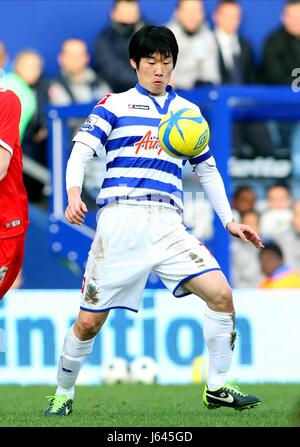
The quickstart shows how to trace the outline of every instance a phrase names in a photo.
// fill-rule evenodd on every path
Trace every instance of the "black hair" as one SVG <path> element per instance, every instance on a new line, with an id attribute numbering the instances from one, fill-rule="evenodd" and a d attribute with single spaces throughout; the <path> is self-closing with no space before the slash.
<path id="1" fill-rule="evenodd" d="M 234 199 L 238 198 L 242 192 L 243 193 L 245 191 L 250 191 L 256 194 L 254 190 L 251 186 L 247 185 L 242 185 L 238 187 L 236 187 L 238 188 L 234 191 L 233 196 Z"/>
<path id="2" fill-rule="evenodd" d="M 285 6 L 296 4 L 300 4 L 300 0 L 287 0 Z"/>
<path id="3" fill-rule="evenodd" d="M 229 4 L 236 5 L 240 5 L 240 3 L 236 0 L 219 0 L 218 5 L 217 3 L 217 8 L 223 5 Z"/>
<path id="4" fill-rule="evenodd" d="M 120 1 L 125 1 L 129 3 L 137 3 L 140 1 L 136 0 L 114 0 L 114 5 L 117 5 L 115 4 L 122 2 Z"/>
<path id="5" fill-rule="evenodd" d="M 168 28 L 164 26 L 155 26 L 149 25 L 143 27 L 132 36 L 129 45 L 129 58 L 134 60 L 138 68 L 141 58 L 152 56 L 157 53 L 158 53 L 165 57 L 173 56 L 173 67 L 175 67 L 179 49 L 174 33 Z"/>
<path id="6" fill-rule="evenodd" d="M 283 260 L 284 258 L 283 253 L 279 245 L 272 241 L 268 241 L 270 242 L 264 243 L 264 247 L 260 250 L 260 254 L 266 251 L 270 251 L 274 253 L 279 259 Z"/>

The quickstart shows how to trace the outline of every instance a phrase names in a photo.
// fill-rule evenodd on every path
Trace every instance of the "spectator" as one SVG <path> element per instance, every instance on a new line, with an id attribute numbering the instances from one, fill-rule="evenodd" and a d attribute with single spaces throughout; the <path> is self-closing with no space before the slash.
<path id="1" fill-rule="evenodd" d="M 2 71 L 6 72 L 10 71 L 11 67 L 10 68 L 9 58 L 4 44 L 1 40 L 0 42 L 0 76 L 1 78 L 1 73 Z"/>
<path id="2" fill-rule="evenodd" d="M 240 217 L 247 212 L 255 209 L 256 199 L 256 194 L 254 190 L 249 186 L 244 185 L 237 188 L 233 195 L 232 203 L 232 207 L 234 215 L 235 221 L 239 221 Z"/>
<path id="3" fill-rule="evenodd" d="M 79 39 L 69 39 L 63 42 L 61 50 L 58 57 L 58 61 L 60 66 L 60 74 L 58 78 L 52 82 L 49 92 L 51 104 L 57 106 L 65 106 L 74 103 L 80 104 L 98 101 L 102 97 L 109 91 L 109 87 L 105 82 L 101 82 L 93 69 L 89 67 L 90 57 L 85 42 Z M 85 179 L 84 188 L 84 195 L 86 191 L 88 196 L 84 196 L 89 206 L 94 205 L 94 198 L 99 185 L 106 172 L 106 165 L 103 154 L 102 156 L 95 158 L 90 162 Z M 83 122 L 83 119 L 77 118 L 73 118 L 68 121 L 71 128 L 71 134 L 74 135 Z"/>
<path id="4" fill-rule="evenodd" d="M 282 249 L 285 258 L 287 262 L 295 267 L 300 272 L 300 200 L 298 200 L 293 203 L 292 210 L 292 215 L 291 226 L 289 230 L 280 235 L 280 236 L 276 241 Z"/>
<path id="5" fill-rule="evenodd" d="M 60 74 L 58 78 L 53 81 L 49 92 L 51 104 L 57 106 L 64 106 L 73 103 L 89 103 L 99 99 L 107 93 L 109 88 L 107 84 L 101 83 L 95 72 L 89 67 L 90 57 L 85 42 L 82 40 L 73 38 L 64 41 L 60 52 L 58 56 L 58 60 L 60 67 Z"/>
<path id="6" fill-rule="evenodd" d="M 261 219 L 261 233 L 265 239 L 270 239 L 280 237 L 288 231 L 291 228 L 292 212 L 291 208 L 292 204 L 292 200 L 288 186 L 283 183 L 271 185 L 267 190 L 267 200 L 266 209 L 262 212 Z"/>
<path id="7" fill-rule="evenodd" d="M 259 252 L 254 248 L 252 244 L 242 244 L 240 240 L 233 238 L 230 242 L 231 268 L 231 272 L 232 288 L 252 288 L 256 287 L 258 282 L 262 280 L 262 275 L 259 263 Z M 254 210 L 249 210 L 242 214 L 240 218 L 240 223 L 243 224 L 249 225 L 257 231 L 260 231 L 259 226 L 259 214 Z"/>
<path id="8" fill-rule="evenodd" d="M 269 84 L 285 84 L 290 85 L 293 79 L 292 74 L 293 69 L 299 66 L 300 56 L 300 0 L 288 0 L 284 6 L 281 18 L 282 25 L 268 36 L 264 44 L 263 53 L 262 70 L 263 80 Z"/>
<path id="9" fill-rule="evenodd" d="M 136 0 L 115 0 L 113 8 L 110 15 L 111 20 L 106 30 L 96 39 L 95 52 L 96 68 L 99 76 L 107 82 L 111 87 L 112 91 L 118 93 L 133 87 L 137 82 L 136 74 L 131 68 L 128 57 L 128 47 L 130 39 L 135 32 L 144 26 L 145 22 L 141 19 L 139 2 Z"/>
<path id="10" fill-rule="evenodd" d="M 291 85 L 294 79 L 292 74 L 294 69 L 299 67 L 300 55 L 300 0 L 288 0 L 284 6 L 281 18 L 282 25 L 268 36 L 264 44 L 261 71 L 262 81 L 267 84 L 280 85 Z M 289 122 L 271 123 L 273 131 L 273 137 L 278 146 L 287 147 L 292 159 L 293 174 L 300 178 L 300 123 L 298 121 L 293 123 Z"/>
<path id="11" fill-rule="evenodd" d="M 24 135 L 26 129 L 36 110 L 37 105 L 35 97 L 30 87 L 24 79 L 23 81 L 20 71 L 20 63 L 22 64 L 24 52 L 17 53 L 17 55 L 13 65 L 13 71 L 0 78 L 0 86 L 11 90 L 15 92 L 19 98 L 21 102 L 22 110 L 20 124 L 20 137 L 22 143 Z M 30 68 L 27 72 L 30 77 Z"/>
<path id="12" fill-rule="evenodd" d="M 43 62 L 42 58 L 38 52 L 34 50 L 27 50 L 19 53 L 16 58 L 14 64 L 14 68 L 15 72 L 19 77 L 30 89 L 34 96 L 36 105 L 32 116 L 24 132 L 22 143 L 23 153 L 32 160 L 45 167 L 47 166 L 47 138 L 48 134 L 47 127 L 47 117 L 45 108 L 48 104 L 49 100 L 48 92 L 49 88 L 49 81 L 43 73 Z M 28 194 L 29 201 L 34 202 L 39 202 L 43 200 L 44 196 L 43 192 L 44 184 L 41 180 L 36 178 L 30 173 L 24 172 L 24 181 Z M 39 169 L 38 165 L 36 168 Z"/>
<path id="13" fill-rule="evenodd" d="M 267 277 L 261 281 L 258 285 L 259 288 L 300 288 L 300 273 L 292 267 L 285 263 L 283 252 L 277 244 L 273 242 L 268 242 L 261 250 L 259 256 L 261 269 L 264 274 Z"/>
<path id="14" fill-rule="evenodd" d="M 255 82 L 255 66 L 253 53 L 249 42 L 237 33 L 240 26 L 242 18 L 242 9 L 240 4 L 234 0 L 220 0 L 213 15 L 215 26 L 215 37 L 217 42 L 218 48 L 219 69 L 220 69 L 222 83 L 229 84 L 238 84 L 251 83 Z"/>
<path id="15" fill-rule="evenodd" d="M 224 84 L 247 84 L 256 82 L 255 62 L 253 52 L 250 43 L 243 37 L 238 34 L 242 18 L 242 6 L 235 0 L 220 0 L 213 15 L 215 26 L 215 34 L 218 50 L 218 68 L 220 75 L 220 82 Z M 249 147 L 251 148 L 252 156 L 273 156 L 273 150 L 272 141 L 268 129 L 263 122 L 233 123 L 233 155 L 247 158 L 249 155 Z"/>
<path id="16" fill-rule="evenodd" d="M 217 49 L 216 43 L 212 32 L 205 21 L 205 14 L 202 0 L 179 0 L 177 6 L 174 16 L 167 25 L 174 33 L 177 39 L 180 50 L 176 66 L 172 76 L 172 81 L 175 87 L 188 90 L 204 84 L 214 84 L 220 82 L 218 70 Z"/>

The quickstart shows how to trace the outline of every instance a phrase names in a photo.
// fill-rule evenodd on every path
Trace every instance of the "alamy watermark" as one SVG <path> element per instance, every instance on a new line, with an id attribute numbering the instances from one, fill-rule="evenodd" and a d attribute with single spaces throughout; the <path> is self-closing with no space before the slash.
<path id="1" fill-rule="evenodd" d="M 294 68 L 291 75 L 293 77 L 295 77 L 291 85 L 292 90 L 294 93 L 298 93 L 300 90 L 300 68 Z"/>

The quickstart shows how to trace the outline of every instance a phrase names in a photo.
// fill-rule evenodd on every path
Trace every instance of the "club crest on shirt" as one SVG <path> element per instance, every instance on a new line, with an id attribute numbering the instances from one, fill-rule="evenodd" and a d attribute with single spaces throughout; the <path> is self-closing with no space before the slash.
<path id="1" fill-rule="evenodd" d="M 150 108 L 150 106 L 148 105 L 132 104 L 128 104 L 128 109 L 134 109 L 145 110 L 149 110 Z"/>
<path id="2" fill-rule="evenodd" d="M 135 150 L 135 154 L 137 154 L 142 150 L 158 150 L 158 154 L 156 155 L 160 155 L 162 151 L 162 148 L 159 142 L 157 135 L 152 135 L 152 133 L 150 130 L 142 137 L 143 138 L 134 144 Z"/>

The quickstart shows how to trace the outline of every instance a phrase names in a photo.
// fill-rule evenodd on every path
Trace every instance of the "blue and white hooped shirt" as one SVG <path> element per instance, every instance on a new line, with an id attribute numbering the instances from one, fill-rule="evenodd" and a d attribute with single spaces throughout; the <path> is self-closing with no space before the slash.
<path id="1" fill-rule="evenodd" d="M 146 202 L 152 201 L 167 203 L 179 210 L 183 209 L 182 171 L 184 160 L 171 157 L 162 150 L 158 138 L 158 126 L 161 118 L 170 110 L 186 107 L 200 110 L 196 105 L 176 94 L 170 85 L 166 88 L 167 96 L 159 97 L 150 96 L 149 92 L 138 83 L 136 87 L 122 93 L 106 95 L 102 100 L 98 102 L 87 119 L 73 139 L 90 147 L 99 155 L 104 147 L 106 151 L 106 175 L 97 198 L 97 205 L 101 208 L 110 203 L 122 199 Z M 189 160 L 192 166 L 198 164 L 206 160 L 212 155 L 208 146 L 201 154 Z"/>

